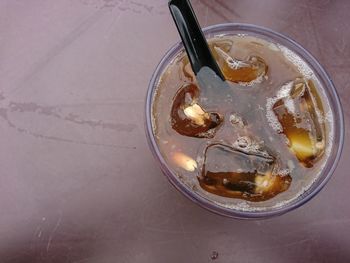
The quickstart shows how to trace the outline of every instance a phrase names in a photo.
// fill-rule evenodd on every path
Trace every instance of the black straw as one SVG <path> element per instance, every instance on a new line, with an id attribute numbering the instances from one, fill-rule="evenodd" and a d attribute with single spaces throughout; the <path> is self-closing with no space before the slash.
<path id="1" fill-rule="evenodd" d="M 189 0 L 169 0 L 169 8 L 176 25 L 179 33 L 181 37 L 183 43 L 193 70 L 196 75 L 202 67 L 209 67 L 224 81 L 225 79 L 210 50 L 208 44 L 200 27 L 192 7 Z"/>

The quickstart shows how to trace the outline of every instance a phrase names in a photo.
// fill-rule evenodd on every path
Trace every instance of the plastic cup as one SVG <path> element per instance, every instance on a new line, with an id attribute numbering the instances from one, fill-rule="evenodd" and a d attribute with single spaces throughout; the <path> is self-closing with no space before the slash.
<path id="1" fill-rule="evenodd" d="M 274 43 L 280 44 L 288 48 L 304 59 L 317 76 L 324 89 L 329 101 L 330 107 L 333 113 L 333 142 L 331 152 L 322 171 L 314 183 L 302 195 L 280 207 L 261 211 L 245 211 L 227 208 L 216 204 L 198 194 L 183 184 L 170 168 L 161 154 L 154 136 L 152 127 L 151 114 L 153 100 L 155 91 L 159 82 L 159 79 L 169 65 L 179 53 L 183 50 L 183 46 L 181 42 L 176 44 L 164 55 L 153 74 L 149 84 L 146 101 L 146 119 L 145 126 L 148 143 L 153 154 L 158 161 L 164 174 L 177 189 L 191 200 L 204 208 L 221 215 L 236 218 L 243 219 L 266 218 L 283 214 L 296 208 L 304 204 L 316 195 L 325 185 L 332 175 L 340 158 L 343 145 L 344 135 L 344 123 L 342 109 L 335 87 L 326 72 L 313 56 L 300 45 L 291 39 L 283 35 L 266 28 L 260 27 L 255 25 L 231 23 L 209 26 L 203 30 L 207 38 L 213 37 L 219 35 L 230 35 L 245 34 L 258 37 Z"/>

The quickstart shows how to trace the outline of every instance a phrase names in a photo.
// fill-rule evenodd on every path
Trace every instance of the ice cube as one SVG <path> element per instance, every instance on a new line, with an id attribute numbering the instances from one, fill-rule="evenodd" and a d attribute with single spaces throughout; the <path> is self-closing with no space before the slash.
<path id="1" fill-rule="evenodd" d="M 230 52 L 233 45 L 233 41 L 228 39 L 215 39 L 215 41 L 211 41 L 209 42 L 209 46 L 215 58 L 216 59 L 218 60 L 220 58 L 216 52 L 215 53 L 215 48 L 219 48 L 220 49 L 226 53 L 228 53 Z"/>
<path id="2" fill-rule="evenodd" d="M 229 119 L 230 123 L 235 127 L 242 128 L 247 124 L 245 120 L 240 116 L 238 114 L 232 113 L 231 115 L 230 113 Z"/>
<path id="3" fill-rule="evenodd" d="M 233 43 L 231 40 L 225 39 L 215 39 L 215 41 L 210 41 L 209 43 L 209 47 L 216 60 L 219 59 L 219 58 L 214 49 L 216 46 L 225 52 L 229 52 L 231 49 Z M 185 57 L 184 57 L 182 61 L 183 65 L 183 74 L 192 81 L 196 80 L 195 79 L 195 75 L 191 67 L 191 65 L 187 56 Z"/>
<path id="4" fill-rule="evenodd" d="M 207 112 L 199 105 L 198 100 L 199 94 L 199 90 L 197 86 L 193 84 L 187 84 L 179 89 L 174 98 L 171 113 L 171 122 L 172 128 L 182 135 L 201 138 L 210 138 L 214 137 L 216 131 L 222 122 L 224 120 L 220 114 L 213 112 Z"/>
<path id="5" fill-rule="evenodd" d="M 274 156 L 261 154 L 257 151 L 244 150 L 222 144 L 212 144 L 205 150 L 204 163 L 202 169 L 201 174 L 198 178 L 200 186 L 205 190 L 216 195 L 233 198 L 239 198 L 251 201 L 261 201 L 269 199 L 288 189 L 292 179 L 289 175 L 282 175 L 274 174 L 276 163 Z"/>
<path id="6" fill-rule="evenodd" d="M 233 58 L 225 51 L 218 47 L 214 47 L 215 52 L 215 56 L 220 67 L 226 79 L 233 82 L 243 84 L 250 84 L 254 82 L 260 82 L 264 79 L 262 77 L 266 75 L 268 69 L 267 65 L 263 59 L 257 56 L 251 56 L 246 60 L 240 60 Z"/>
<path id="7" fill-rule="evenodd" d="M 272 107 L 273 111 L 282 127 L 280 133 L 285 134 L 288 139 L 288 146 L 302 164 L 306 167 L 312 167 L 322 155 L 324 153 L 325 143 L 325 129 L 324 125 L 320 120 L 323 109 L 321 102 L 313 83 L 299 78 L 283 86 L 292 84 L 290 89 L 287 95 L 277 100 Z M 310 83 L 312 87 L 310 90 Z"/>

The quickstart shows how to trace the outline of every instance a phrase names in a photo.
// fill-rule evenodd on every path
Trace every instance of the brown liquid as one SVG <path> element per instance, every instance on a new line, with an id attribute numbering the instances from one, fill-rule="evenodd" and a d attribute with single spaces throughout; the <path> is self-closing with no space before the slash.
<path id="1" fill-rule="evenodd" d="M 261 202 L 263 206 L 274 206 L 278 203 L 290 200 L 298 196 L 303 189 L 309 187 L 317 177 L 326 159 L 325 153 L 330 143 L 326 138 L 330 131 L 330 126 L 324 117 L 328 109 L 328 103 L 320 92 L 322 88 L 314 77 L 301 72 L 299 68 L 286 58 L 280 48 L 266 41 L 248 36 L 226 36 L 210 40 L 210 47 L 229 84 L 229 88 L 218 88 L 211 90 L 201 90 L 191 69 L 187 56 L 180 54 L 162 75 L 153 103 L 153 128 L 160 150 L 171 168 L 188 187 L 217 203 L 238 205 L 240 199 L 256 202 Z"/>

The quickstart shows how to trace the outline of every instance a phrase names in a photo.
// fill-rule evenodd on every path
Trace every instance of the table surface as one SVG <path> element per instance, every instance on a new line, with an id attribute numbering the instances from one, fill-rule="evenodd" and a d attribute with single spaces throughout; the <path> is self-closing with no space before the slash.
<path id="1" fill-rule="evenodd" d="M 273 219 L 256 221 L 239 221 L 215 215 L 195 205 L 172 187 L 162 174 L 149 150 L 144 133 L 144 103 L 147 86 L 155 66 L 170 46 L 179 40 L 165 0 L 96 0 L 24 1 L 2 0 L 0 4 L 0 204 L 2 214 L 0 218 L 0 262 L 20 263 L 45 262 L 107 263 L 112 262 L 293 262 L 350 262 L 350 208 L 346 198 L 350 185 L 349 169 L 350 147 L 345 144 L 342 158 L 333 177 L 319 195 L 302 207 L 290 213 Z M 324 66 L 335 83 L 343 104 L 346 126 L 346 140 L 349 136 L 350 92 L 349 72 L 350 68 L 350 0 L 331 1 L 227 0 L 192 0 L 202 27 L 225 22 L 242 22 L 265 26 L 289 36 L 307 48 Z M 214 252 L 218 253 L 216 260 L 211 258 Z"/>

